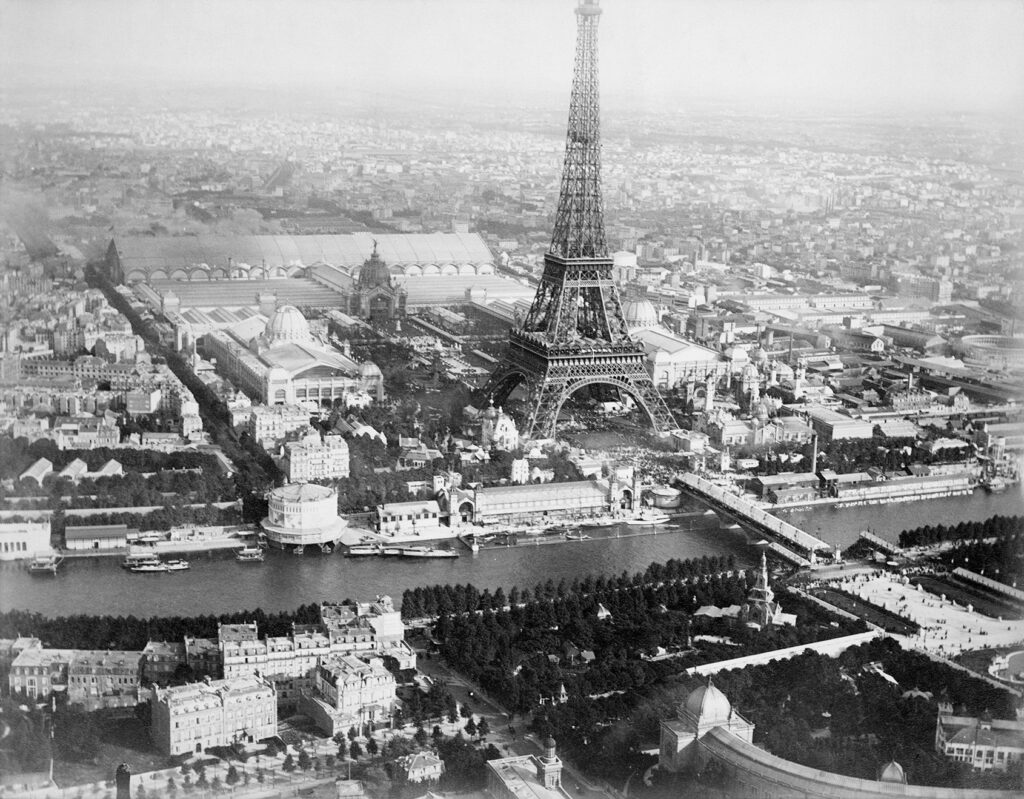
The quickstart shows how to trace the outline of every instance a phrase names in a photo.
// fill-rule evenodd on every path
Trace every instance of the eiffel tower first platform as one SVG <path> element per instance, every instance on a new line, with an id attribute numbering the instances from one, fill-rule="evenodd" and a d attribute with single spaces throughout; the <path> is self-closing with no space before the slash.
<path id="1" fill-rule="evenodd" d="M 511 332 L 507 351 L 480 393 L 501 405 L 520 383 L 527 393 L 527 409 L 519 431 L 524 438 L 553 437 L 557 418 L 564 402 L 579 389 L 600 383 L 632 397 L 647 414 L 655 430 L 664 431 L 677 425 L 646 369 L 643 347 L 630 339 L 613 277 L 605 236 L 600 178 L 600 150 L 597 31 L 601 11 L 598 0 L 581 0 L 577 8 L 577 39 L 564 164 L 553 235 L 545 260 L 543 276 L 530 309 L 521 326 Z"/>

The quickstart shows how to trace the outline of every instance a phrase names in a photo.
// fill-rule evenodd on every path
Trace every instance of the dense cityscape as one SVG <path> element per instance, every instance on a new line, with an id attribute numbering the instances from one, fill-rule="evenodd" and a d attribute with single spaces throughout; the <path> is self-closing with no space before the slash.
<path id="1" fill-rule="evenodd" d="M 249 95 L 209 86 L 145 91 L 118 82 L 4 81 L 0 112 L 0 796 L 53 799 L 490 797 L 494 799 L 741 797 L 1008 799 L 1024 790 L 1024 318 L 1024 141 L 1019 116 L 948 109 L 770 113 L 703 101 L 648 109 L 614 102 L 599 110 L 598 33 L 625 11 L 615 2 L 575 0 L 559 10 L 576 26 L 570 95 L 520 105 L 410 92 L 394 104 L 268 88 Z"/>

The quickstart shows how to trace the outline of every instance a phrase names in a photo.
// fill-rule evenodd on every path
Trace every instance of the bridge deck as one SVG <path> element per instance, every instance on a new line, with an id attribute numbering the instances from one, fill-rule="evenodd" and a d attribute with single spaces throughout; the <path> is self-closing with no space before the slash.
<path id="1" fill-rule="evenodd" d="M 902 554 L 901 548 L 876 536 L 869 532 L 865 531 L 860 533 L 860 538 L 869 543 L 876 548 L 884 552 L 894 555 Z"/>
<path id="2" fill-rule="evenodd" d="M 766 512 L 756 505 L 692 473 L 682 473 L 676 476 L 680 483 L 695 493 L 720 505 L 795 547 L 801 552 L 831 551 L 832 547 L 822 540 Z"/>
<path id="3" fill-rule="evenodd" d="M 800 568 L 809 568 L 811 565 L 810 561 L 800 556 L 776 542 L 770 542 L 767 549 L 781 559 L 786 561 Z"/>

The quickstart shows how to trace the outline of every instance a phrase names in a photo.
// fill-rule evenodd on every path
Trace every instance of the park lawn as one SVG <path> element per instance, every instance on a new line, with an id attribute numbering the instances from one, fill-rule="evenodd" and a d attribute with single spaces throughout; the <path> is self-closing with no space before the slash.
<path id="1" fill-rule="evenodd" d="M 896 614 L 877 607 L 858 598 L 845 593 L 826 588 L 816 590 L 811 593 L 830 603 L 884 629 L 888 632 L 906 635 L 913 635 L 919 630 L 919 626 L 910 620 L 904 620 Z"/>
<path id="2" fill-rule="evenodd" d="M 1008 619 L 1018 616 L 1012 608 L 979 592 L 973 591 L 960 583 L 945 579 L 925 576 L 911 578 L 912 583 L 919 584 L 927 591 L 937 596 L 945 594 L 946 598 L 956 602 L 962 606 L 972 605 L 975 611 L 994 618 Z"/>

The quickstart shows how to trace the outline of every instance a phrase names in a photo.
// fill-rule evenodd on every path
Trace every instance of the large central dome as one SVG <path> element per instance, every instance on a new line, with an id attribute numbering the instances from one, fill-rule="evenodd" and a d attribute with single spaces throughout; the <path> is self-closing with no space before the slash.
<path id="1" fill-rule="evenodd" d="M 633 330 L 659 326 L 659 318 L 657 310 L 652 302 L 646 299 L 642 298 L 627 302 L 623 306 L 623 315 L 628 328 Z"/>
<path id="2" fill-rule="evenodd" d="M 684 711 L 701 724 L 714 724 L 728 721 L 732 711 L 731 704 L 726 696 L 709 681 L 707 685 L 701 686 L 689 694 L 684 704 Z"/>
<path id="3" fill-rule="evenodd" d="M 298 309 L 290 305 L 283 305 L 275 310 L 268 321 L 265 331 L 265 339 L 267 343 L 284 342 L 308 342 L 312 339 L 307 321 Z"/>

